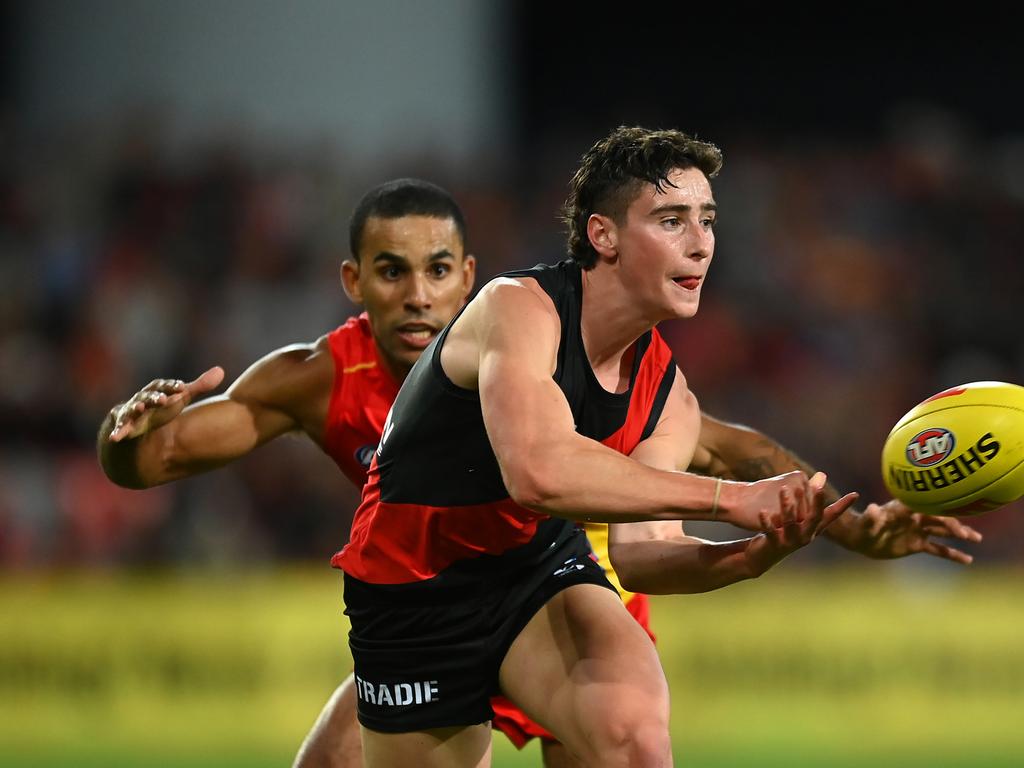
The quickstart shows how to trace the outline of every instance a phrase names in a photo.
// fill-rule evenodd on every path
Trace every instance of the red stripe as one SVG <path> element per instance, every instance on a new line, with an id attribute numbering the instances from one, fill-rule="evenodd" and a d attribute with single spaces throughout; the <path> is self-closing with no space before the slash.
<path id="1" fill-rule="evenodd" d="M 637 374 L 625 422 L 616 432 L 601 441 L 605 445 L 626 455 L 631 454 L 639 442 L 663 377 L 672 360 L 671 352 L 655 328 L 651 341 Z"/>
<path id="2" fill-rule="evenodd" d="M 515 503 L 509 498 L 488 504 L 448 507 L 380 502 L 379 474 L 371 467 L 369 484 L 364 488 L 363 501 L 356 514 L 349 544 L 332 558 L 332 565 L 361 580 L 379 584 L 400 584 L 430 579 L 455 562 L 484 555 L 497 555 L 529 542 L 536 533 L 537 524 L 548 516 L 533 512 Z"/>

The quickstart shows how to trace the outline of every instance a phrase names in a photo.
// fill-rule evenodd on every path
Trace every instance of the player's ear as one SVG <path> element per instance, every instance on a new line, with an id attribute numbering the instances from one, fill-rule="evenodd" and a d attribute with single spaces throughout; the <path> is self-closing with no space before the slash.
<path id="1" fill-rule="evenodd" d="M 594 213 L 587 220 L 587 236 L 592 246 L 600 258 L 609 261 L 613 261 L 618 257 L 617 246 L 617 228 L 614 221 L 610 217 Z"/>
<path id="2" fill-rule="evenodd" d="M 474 287 L 475 280 L 475 274 L 476 260 L 474 256 L 470 254 L 466 254 L 463 259 L 462 270 L 462 277 L 464 293 L 467 298 Z"/>
<path id="3" fill-rule="evenodd" d="M 351 301 L 358 304 L 363 304 L 363 299 L 359 279 L 360 269 L 358 261 L 350 258 L 343 261 L 340 270 L 341 283 L 346 294 Z"/>

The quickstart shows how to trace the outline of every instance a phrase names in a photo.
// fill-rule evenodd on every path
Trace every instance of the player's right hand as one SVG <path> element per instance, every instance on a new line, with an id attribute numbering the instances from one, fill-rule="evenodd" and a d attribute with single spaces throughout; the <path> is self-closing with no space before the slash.
<path id="1" fill-rule="evenodd" d="M 781 499 L 784 492 L 795 498 L 798 491 L 801 497 L 814 497 L 814 491 L 810 488 L 807 476 L 801 471 L 797 470 L 785 474 L 744 484 L 739 502 L 729 513 L 727 521 L 741 528 L 756 531 L 762 530 L 762 514 L 773 515 L 782 511 Z"/>
<path id="2" fill-rule="evenodd" d="M 856 501 L 858 494 L 850 493 L 829 505 L 825 506 L 822 492 L 826 482 L 825 473 L 817 472 L 807 483 L 812 495 L 805 495 L 798 489 L 794 492 L 787 488 L 781 491 L 779 500 L 780 512 L 764 512 L 760 515 L 762 534 L 751 539 L 746 552 L 753 574 L 760 575 L 787 556 L 810 543 Z"/>
<path id="3" fill-rule="evenodd" d="M 152 381 L 115 410 L 114 424 L 108 437 L 110 443 L 139 437 L 162 426 L 175 418 L 195 398 L 216 388 L 223 381 L 224 371 L 220 366 L 213 366 L 191 382 L 168 379 L 159 379 Z"/>

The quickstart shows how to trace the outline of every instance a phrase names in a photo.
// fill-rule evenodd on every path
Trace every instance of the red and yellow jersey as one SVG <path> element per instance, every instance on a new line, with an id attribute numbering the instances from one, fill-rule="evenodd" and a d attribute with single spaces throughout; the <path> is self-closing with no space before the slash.
<path id="1" fill-rule="evenodd" d="M 387 415 L 399 391 L 399 383 L 394 380 L 381 361 L 372 334 L 366 312 L 353 317 L 327 336 L 335 367 L 335 374 L 324 431 L 324 449 L 334 460 L 345 475 L 359 488 L 364 485 L 373 454 L 379 442 Z"/>

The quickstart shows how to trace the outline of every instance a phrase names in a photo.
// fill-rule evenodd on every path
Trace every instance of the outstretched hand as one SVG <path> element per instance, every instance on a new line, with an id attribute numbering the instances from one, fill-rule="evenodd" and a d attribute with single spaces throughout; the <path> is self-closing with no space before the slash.
<path id="1" fill-rule="evenodd" d="M 837 519 L 857 500 L 859 494 L 849 493 L 826 507 L 821 499 L 826 480 L 824 473 L 817 472 L 807 483 L 808 493 L 802 488 L 783 488 L 779 493 L 779 510 L 772 512 L 766 510 L 759 513 L 762 534 L 751 539 L 746 554 L 754 570 L 759 575 L 791 553 L 808 544 Z"/>
<path id="2" fill-rule="evenodd" d="M 934 538 L 952 538 L 967 542 L 980 542 L 983 536 L 980 532 L 955 517 L 929 515 L 913 511 L 900 501 L 893 499 L 884 504 L 870 504 L 860 517 L 861 535 L 855 550 L 869 557 L 880 559 L 892 559 L 922 552 L 930 555 L 966 565 L 972 562 L 973 556 L 951 546 L 937 542 Z"/>
<path id="3" fill-rule="evenodd" d="M 172 420 L 195 398 L 218 387 L 224 379 L 224 370 L 218 366 L 214 366 L 192 381 L 187 383 L 181 380 L 160 379 L 150 382 L 115 411 L 114 425 L 108 437 L 111 443 L 136 438 L 160 427 Z"/>

